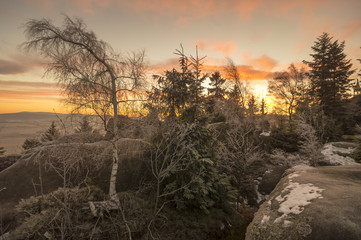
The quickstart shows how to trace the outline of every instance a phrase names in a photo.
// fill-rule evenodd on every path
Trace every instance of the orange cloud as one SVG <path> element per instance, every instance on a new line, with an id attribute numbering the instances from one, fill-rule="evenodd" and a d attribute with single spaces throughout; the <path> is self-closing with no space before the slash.
<path id="1" fill-rule="evenodd" d="M 225 57 L 229 57 L 234 54 L 237 50 L 238 46 L 237 45 L 234 41 L 222 41 L 216 40 L 212 41 L 205 41 L 201 40 L 196 43 L 196 44 L 202 52 L 203 51 L 207 51 L 218 52 L 222 53 Z"/>
<path id="2" fill-rule="evenodd" d="M 277 61 L 265 55 L 260 56 L 262 57 L 256 58 L 252 58 L 252 53 L 248 51 L 244 51 L 241 58 L 244 62 L 257 68 L 262 70 L 269 71 L 273 70 L 278 64 Z"/>
<path id="3" fill-rule="evenodd" d="M 265 80 L 269 79 L 273 77 L 273 72 L 269 71 L 259 70 L 255 69 L 253 66 L 245 65 L 238 65 L 237 68 L 238 71 L 241 76 L 241 79 L 248 80 Z M 222 74 L 225 75 L 225 66 L 220 66 L 204 65 L 203 67 L 203 71 L 206 72 L 212 73 L 213 72 L 218 71 Z"/>
<path id="4" fill-rule="evenodd" d="M 59 91 L 55 91 L 43 90 L 44 91 L 38 90 L 30 91 L 24 90 L 20 91 L 16 90 L 11 91 L 9 90 L 0 90 L 0 98 L 3 99 L 14 99 L 33 100 L 60 100 L 61 98 L 60 93 Z"/>
<path id="5" fill-rule="evenodd" d="M 178 62 L 178 58 L 170 58 L 172 59 L 168 59 L 167 61 L 156 64 L 154 64 L 148 67 L 148 71 L 155 74 L 162 74 L 164 71 L 174 69 L 172 68 L 177 68 L 179 64 Z"/>
<path id="6" fill-rule="evenodd" d="M 209 16 L 218 16 L 233 13 L 238 14 L 241 18 L 246 19 L 250 17 L 257 9 L 261 7 L 265 0 L 241 0 L 243 1 L 235 0 L 220 1 L 212 0 L 185 0 L 181 1 L 177 0 L 155 0 L 151 1 L 147 0 L 134 0 L 130 1 L 126 0 L 66 0 L 67 3 L 75 7 L 80 11 L 87 14 L 93 14 L 102 9 L 118 7 L 124 9 L 124 8 L 132 10 L 143 16 L 144 14 L 149 13 L 154 17 L 154 13 L 170 16 L 174 16 L 178 19 L 175 23 L 180 24 L 186 23 L 191 19 L 197 19 Z M 32 0 L 40 2 L 45 0 Z"/>
<path id="7" fill-rule="evenodd" d="M 266 66 L 264 69 L 255 69 L 254 66 L 248 65 L 237 65 L 237 69 L 244 80 L 266 80 L 272 78 L 274 73 L 271 70 L 271 66 L 273 66 L 272 59 L 267 57 L 261 58 L 257 60 L 260 61 L 259 65 Z M 206 58 L 203 65 L 201 69 L 203 73 L 212 73 L 218 71 L 225 76 L 225 60 L 221 61 L 218 59 Z M 174 68 L 179 70 L 178 58 L 173 58 L 163 63 L 156 64 L 149 67 L 149 71 L 153 74 L 163 74 L 166 70 L 170 70 Z"/>
<path id="8" fill-rule="evenodd" d="M 14 99 L 33 100 L 37 99 L 48 100 L 56 100 L 61 98 L 61 91 L 58 85 L 54 83 L 34 82 L 12 81 L 6 81 L 0 80 L 0 99 Z"/>
<path id="9" fill-rule="evenodd" d="M 297 11 L 301 11 L 307 15 L 308 16 L 312 15 L 315 8 L 316 8 L 326 1 L 324 0 L 296 0 L 292 1 L 286 0 L 282 0 L 284 1 L 274 1 L 270 6 L 269 12 L 270 11 L 274 14 L 286 14 L 296 9 Z"/>
<path id="10" fill-rule="evenodd" d="M 277 66 L 277 61 L 267 56 L 264 55 L 259 58 L 255 59 L 250 62 L 250 64 L 260 69 L 268 70 L 269 71 L 273 69 L 273 68 Z"/>
<path id="11" fill-rule="evenodd" d="M 355 32 L 361 29 L 361 19 L 356 19 L 344 27 L 344 30 L 341 36 L 342 39 L 347 39 L 354 34 L 355 34 Z"/>
<path id="12" fill-rule="evenodd" d="M 2 88 L 7 87 L 19 87 L 17 86 L 26 87 L 43 88 L 57 88 L 58 86 L 58 85 L 54 83 L 36 82 L 32 82 L 14 81 L 8 81 L 0 80 L 0 85 Z"/>

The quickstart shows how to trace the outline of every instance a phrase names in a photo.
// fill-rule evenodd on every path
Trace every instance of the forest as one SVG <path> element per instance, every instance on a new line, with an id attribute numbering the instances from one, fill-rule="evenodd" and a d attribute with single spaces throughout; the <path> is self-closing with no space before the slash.
<path id="1" fill-rule="evenodd" d="M 303 67 L 292 63 L 286 71 L 276 73 L 267 83 L 273 102 L 255 96 L 232 59 L 227 59 L 227 64 L 221 72 L 207 72 L 202 68 L 205 60 L 196 50 L 194 55 L 186 55 L 182 46 L 174 52 L 178 59 L 178 67 L 153 76 L 149 82 L 144 51 L 133 51 L 123 55 L 117 53 L 105 42 L 99 39 L 80 19 L 65 17 L 62 27 L 55 26 L 48 20 L 29 20 L 25 26 L 27 41 L 21 47 L 31 53 L 36 52 L 49 61 L 45 71 L 62 86 L 66 104 L 74 114 L 84 114 L 83 118 L 76 129 L 65 129 L 53 122 L 42 135 L 25 139 L 20 160 L 34 164 L 40 180 L 31 190 L 32 196 L 15 204 L 16 216 L 9 222 L 1 221 L 0 235 L 9 232 L 5 239 L 244 239 L 247 226 L 260 205 L 275 186 L 276 182 L 262 189 L 258 186 L 267 170 L 281 171 L 300 163 L 315 167 L 327 165 L 321 152 L 325 142 L 348 141 L 358 145 L 350 155 L 356 162 L 361 162 L 361 89 L 357 77 L 361 75 L 345 54 L 345 42 L 336 40 L 329 33 L 322 33 L 310 48 L 310 60 L 303 62 Z M 102 124 L 102 128 L 96 127 L 90 115 L 97 117 Z M 47 177 L 52 179 L 52 186 L 45 187 Z M 5 154 L 3 147 L 0 154 Z"/>

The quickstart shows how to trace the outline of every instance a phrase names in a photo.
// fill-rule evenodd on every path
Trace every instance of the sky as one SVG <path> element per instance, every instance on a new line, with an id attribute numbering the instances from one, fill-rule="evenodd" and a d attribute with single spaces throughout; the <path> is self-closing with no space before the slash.
<path id="1" fill-rule="evenodd" d="M 271 79 L 274 72 L 286 70 L 289 64 L 294 63 L 299 66 L 303 60 L 310 60 L 311 48 L 319 35 L 326 31 L 337 40 L 346 42 L 345 52 L 352 61 L 355 69 L 361 69 L 361 64 L 355 60 L 361 58 L 361 0 L 222 0 L 85 0 L 0 0 L 0 113 L 7 113 L 27 111 L 36 112 L 68 112 L 61 103 L 60 89 L 52 77 L 44 74 L 44 65 L 46 61 L 33 52 L 27 53 L 18 46 L 26 40 L 24 33 L 24 24 L 30 19 L 49 18 L 56 26 L 61 26 L 64 15 L 81 18 L 90 30 L 94 31 L 99 39 L 106 41 L 117 51 L 123 54 L 130 50 L 145 49 L 149 71 L 163 72 L 175 66 L 177 60 L 174 51 L 182 45 L 187 55 L 195 55 L 196 45 L 200 56 L 206 56 L 205 65 L 211 69 L 221 69 L 226 63 L 226 57 L 231 58 L 248 81 L 256 96 L 261 97 L 267 95 L 267 80 Z"/>

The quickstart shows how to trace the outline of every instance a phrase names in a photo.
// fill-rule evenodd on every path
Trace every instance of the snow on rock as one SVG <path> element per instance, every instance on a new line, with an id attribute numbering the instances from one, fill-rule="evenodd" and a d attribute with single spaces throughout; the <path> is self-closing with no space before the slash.
<path id="1" fill-rule="evenodd" d="M 260 207 L 251 223 L 247 226 L 246 240 L 259 240 L 282 239 L 294 240 L 311 239 L 337 239 L 360 240 L 361 232 L 361 164 L 354 165 L 334 166 L 325 166 L 314 168 L 307 166 L 297 166 L 291 169 L 279 182 L 266 201 Z"/>
<path id="2" fill-rule="evenodd" d="M 265 132 L 267 131 L 262 131 L 264 132 L 260 133 L 260 136 L 264 136 L 269 137 L 271 133 L 270 131 Z"/>
<path id="3" fill-rule="evenodd" d="M 303 211 L 305 206 L 310 204 L 312 199 L 322 198 L 322 194 L 321 194 L 324 189 L 319 188 L 314 185 L 310 183 L 306 184 L 302 184 L 294 182 L 290 179 L 289 185 L 283 189 L 280 195 L 275 198 L 280 204 L 278 212 L 282 214 L 280 217 L 276 218 L 274 222 L 277 223 L 290 214 L 299 214 Z M 291 176 L 292 178 L 297 176 Z"/>
<path id="4" fill-rule="evenodd" d="M 266 215 L 264 215 L 262 219 L 261 224 L 262 225 L 268 222 L 270 218 L 270 216 Z"/>
<path id="5" fill-rule="evenodd" d="M 345 165 L 356 164 L 356 162 L 352 158 L 348 156 L 354 149 L 355 145 L 351 143 L 335 142 L 331 142 L 324 145 L 321 151 L 325 159 L 324 158 L 325 165 Z"/>

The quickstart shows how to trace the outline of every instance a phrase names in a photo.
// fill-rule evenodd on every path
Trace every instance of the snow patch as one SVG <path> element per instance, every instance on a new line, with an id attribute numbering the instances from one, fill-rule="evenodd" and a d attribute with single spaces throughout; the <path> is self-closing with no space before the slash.
<path id="1" fill-rule="evenodd" d="M 346 165 L 355 164 L 355 160 L 348 156 L 341 156 L 350 154 L 353 150 L 355 148 L 351 147 L 344 148 L 342 147 L 338 147 L 333 144 L 335 143 L 328 143 L 323 146 L 323 148 L 321 152 L 324 156 L 327 161 L 332 165 Z"/>
<path id="2" fill-rule="evenodd" d="M 294 223 L 292 221 L 284 220 L 283 225 L 281 226 L 285 227 L 289 227 Z"/>
<path id="3" fill-rule="evenodd" d="M 264 130 L 261 134 L 260 132 L 260 136 L 266 136 L 266 137 L 270 136 L 271 131 L 270 133 L 270 131 L 266 132 Z"/>
<path id="4" fill-rule="evenodd" d="M 262 225 L 268 222 L 270 218 L 270 216 L 266 215 L 264 215 L 261 221 L 261 225 Z"/>
<path id="5" fill-rule="evenodd" d="M 319 188 L 311 183 L 303 184 L 298 183 L 291 180 L 299 174 L 293 173 L 289 178 L 289 184 L 286 188 L 282 190 L 281 194 L 275 198 L 280 204 L 278 212 L 283 214 L 279 217 L 273 222 L 278 223 L 284 218 L 290 214 L 299 214 L 303 211 L 305 206 L 310 204 L 312 199 L 318 199 L 323 198 L 321 193 L 324 189 Z"/>

